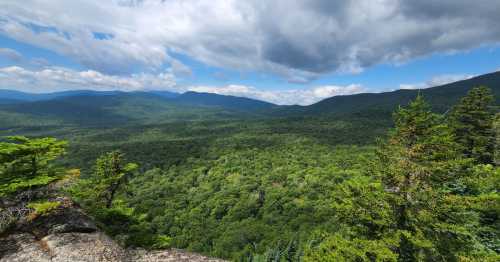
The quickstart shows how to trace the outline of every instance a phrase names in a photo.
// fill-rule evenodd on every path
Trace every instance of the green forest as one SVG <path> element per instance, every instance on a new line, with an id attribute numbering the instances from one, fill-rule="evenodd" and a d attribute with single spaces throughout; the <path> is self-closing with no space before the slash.
<path id="1" fill-rule="evenodd" d="M 52 118 L 38 118 L 41 124 L 27 126 L 26 112 L 4 110 L 6 128 L 0 131 L 0 197 L 10 196 L 63 179 L 70 179 L 72 184 L 63 190 L 99 223 L 100 227 L 122 245 L 153 249 L 178 248 L 235 261 L 500 261 L 500 153 L 497 142 L 500 136 L 500 116 L 492 89 L 481 86 L 469 89 L 466 95 L 452 102 L 440 103 L 439 93 L 413 92 L 403 95 L 412 100 L 393 107 L 383 102 L 370 108 L 359 108 L 354 112 L 340 111 L 330 115 L 303 113 L 304 109 L 266 107 L 270 114 L 242 112 L 235 114 L 227 108 L 220 110 L 191 109 L 157 115 L 138 124 L 110 115 L 92 125 L 64 125 Z M 51 203 L 42 199 L 30 204 L 37 212 L 50 212 Z M 140 115 L 132 103 L 119 103 L 122 115 Z M 155 121 L 159 118 L 168 118 L 169 114 L 184 118 L 190 113 L 189 121 Z M 327 110 L 325 103 L 312 110 Z"/>

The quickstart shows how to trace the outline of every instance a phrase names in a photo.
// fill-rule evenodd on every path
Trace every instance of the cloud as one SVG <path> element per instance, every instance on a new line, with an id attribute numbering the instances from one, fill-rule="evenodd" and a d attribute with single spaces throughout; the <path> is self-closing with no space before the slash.
<path id="1" fill-rule="evenodd" d="M 0 67 L 0 88 L 16 89 L 21 91 L 39 93 L 79 89 L 103 91 L 108 90 L 135 91 L 164 90 L 178 92 L 194 91 L 252 98 L 279 104 L 292 104 L 307 105 L 335 95 L 345 95 L 363 92 L 364 88 L 359 85 L 336 86 L 332 85 L 319 86 L 305 89 L 281 90 L 264 90 L 249 86 L 241 85 L 211 86 L 178 86 L 171 69 L 159 74 L 148 74 L 144 73 L 125 76 L 108 75 L 92 70 L 78 71 L 60 67 L 46 67 L 42 69 L 29 69 L 17 66 Z"/>
<path id="2" fill-rule="evenodd" d="M 431 87 L 439 86 L 455 82 L 472 78 L 476 76 L 476 75 L 453 74 L 445 74 L 447 75 L 442 75 L 436 76 L 427 81 L 422 83 L 406 84 L 402 84 L 400 85 L 400 89 L 423 89 Z"/>
<path id="3" fill-rule="evenodd" d="M 25 57 L 20 53 L 17 51 L 13 49 L 7 48 L 0 48 L 0 61 L 3 60 L 2 62 L 6 61 L 8 65 L 20 65 L 35 68 L 39 68 L 47 66 L 51 65 L 49 61 L 43 58 L 37 57 L 29 59 Z"/>
<path id="4" fill-rule="evenodd" d="M 6 59 L 10 61 L 17 62 L 22 60 L 23 58 L 23 56 L 18 52 L 12 49 L 6 48 L 0 48 L 0 58 L 2 58 Z"/>
<path id="5" fill-rule="evenodd" d="M 30 65 L 31 65 L 37 68 L 47 67 L 50 66 L 50 62 L 47 60 L 43 58 L 34 58 L 30 60 Z"/>
<path id="6" fill-rule="evenodd" d="M 172 53 L 181 53 L 208 65 L 226 68 L 264 72 L 278 75 L 292 82 L 304 83 L 330 72 L 357 73 L 368 67 L 381 63 L 403 63 L 415 58 L 436 53 L 464 51 L 487 44 L 500 43 L 500 28 L 498 24 L 499 0 L 470 1 L 466 0 L 377 0 L 336 1 L 326 0 L 279 0 L 271 1 L 201 0 L 137 1 L 117 0 L 113 1 L 83 0 L 26 1 L 4 0 L 0 2 L 0 33 L 14 39 L 48 49 L 72 58 L 90 69 L 109 74 L 121 74 L 135 72 L 138 67 L 153 71 L 166 63 L 172 65 Z"/>
<path id="7" fill-rule="evenodd" d="M 11 88 L 28 92 L 33 92 L 37 93 L 58 91 L 80 89 L 87 89 L 104 91 L 105 90 L 120 90 L 124 91 L 147 90 L 175 90 L 175 78 L 169 71 L 154 75 L 142 73 L 129 76 L 123 76 L 107 75 L 93 70 L 79 71 L 58 67 L 47 67 L 43 69 L 36 70 L 32 70 L 17 66 L 0 68 L 0 86 L 3 88 Z"/>
<path id="8" fill-rule="evenodd" d="M 262 90 L 250 86 L 238 85 L 216 86 L 193 86 L 185 88 L 188 91 L 202 92 L 245 97 L 266 101 L 281 105 L 309 105 L 330 97 L 338 95 L 347 95 L 364 92 L 364 88 L 360 85 L 354 85 L 342 86 L 338 86 L 330 85 L 314 87 L 306 89 L 288 90 Z"/>
<path id="9" fill-rule="evenodd" d="M 192 70 L 188 66 L 177 60 L 173 59 L 170 60 L 171 69 L 172 73 L 177 76 L 192 76 Z"/>

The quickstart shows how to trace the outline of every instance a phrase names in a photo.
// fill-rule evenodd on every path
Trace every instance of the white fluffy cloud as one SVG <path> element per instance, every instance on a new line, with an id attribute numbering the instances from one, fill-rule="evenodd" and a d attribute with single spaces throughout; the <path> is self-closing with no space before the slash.
<path id="1" fill-rule="evenodd" d="M 406 84 L 402 84 L 400 85 L 400 89 L 422 89 L 443 85 L 450 83 L 468 79 L 475 77 L 475 75 L 452 74 L 451 74 L 445 74 L 447 75 L 442 75 L 436 76 L 425 82 L 421 83 Z"/>
<path id="2" fill-rule="evenodd" d="M 500 31 L 498 13 L 500 1 L 496 0 L 418 0 L 350 0 L 342 1 L 320 0 L 276 0 L 272 1 L 252 0 L 194 0 L 144 1 L 126 0 L 103 1 L 93 0 L 55 0 L 51 1 L 33 0 L 1 0 L 0 5 L 0 33 L 20 41 L 43 47 L 72 58 L 90 69 L 110 74 L 134 72 L 137 67 L 152 71 L 165 63 L 171 64 L 176 63 L 171 53 L 182 53 L 211 66 L 273 73 L 294 82 L 306 82 L 328 72 L 358 72 L 377 63 L 400 63 L 418 57 L 438 52 L 452 52 L 466 50 L 483 45 L 500 42 Z"/>
<path id="3" fill-rule="evenodd" d="M 141 73 L 143 74 L 134 74 L 130 76 L 119 76 L 103 74 L 94 70 L 79 71 L 58 67 L 48 67 L 38 70 L 30 70 L 22 67 L 14 66 L 0 68 L 0 86 L 3 88 L 12 88 L 23 91 L 37 93 L 59 91 L 78 89 L 88 89 L 104 91 L 105 90 L 120 90 L 125 91 L 146 90 L 150 89 L 159 90 L 175 90 L 175 77 L 168 71 L 156 75 Z"/>
<path id="4" fill-rule="evenodd" d="M 363 87 L 359 85 L 337 86 L 330 85 L 326 86 L 320 86 L 306 89 L 292 90 L 278 90 L 280 91 L 263 90 L 257 89 L 253 87 L 241 85 L 228 85 L 223 87 L 211 86 L 196 86 L 188 87 L 187 91 L 203 92 L 252 98 L 283 105 L 284 104 L 289 105 L 293 104 L 302 105 L 309 105 L 329 97 L 340 95 L 346 95 L 364 92 Z"/>
<path id="5" fill-rule="evenodd" d="M 270 90 L 263 90 L 248 86 L 240 85 L 214 86 L 193 86 L 181 87 L 176 85 L 176 81 L 174 76 L 170 70 L 156 75 L 150 74 L 134 74 L 130 76 L 120 76 L 103 74 L 93 70 L 79 71 L 58 67 L 48 67 L 41 69 L 28 69 L 17 66 L 0 68 L 0 86 L 3 88 L 12 88 L 23 91 L 39 93 L 80 89 L 104 91 L 109 90 L 132 91 L 163 90 L 177 92 L 191 91 L 212 93 L 252 98 L 279 104 L 294 104 L 307 105 L 335 95 L 344 95 L 362 92 L 364 89 L 359 85 L 337 86 L 322 86 L 305 89 L 272 91 Z"/>

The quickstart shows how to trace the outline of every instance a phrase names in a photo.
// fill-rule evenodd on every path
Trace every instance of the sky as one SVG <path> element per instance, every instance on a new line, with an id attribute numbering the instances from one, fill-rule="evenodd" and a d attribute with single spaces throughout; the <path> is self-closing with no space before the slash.
<path id="1" fill-rule="evenodd" d="M 177 92 L 194 91 L 249 97 L 280 104 L 308 105 L 332 96 L 358 93 L 423 88 L 444 84 L 500 70 L 500 0 L 348 0 L 342 1 L 322 0 L 72 0 L 0 0 L 0 88 L 39 93 L 80 89 L 137 91 L 160 90 Z"/>

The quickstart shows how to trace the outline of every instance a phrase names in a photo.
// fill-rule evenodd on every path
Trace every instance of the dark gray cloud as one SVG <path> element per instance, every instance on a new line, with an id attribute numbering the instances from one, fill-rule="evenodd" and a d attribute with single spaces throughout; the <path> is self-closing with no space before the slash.
<path id="1" fill-rule="evenodd" d="M 500 17 L 497 10 L 500 10 L 500 1 L 490 0 L 471 1 L 459 0 L 437 1 L 433 0 L 413 1 L 394 0 L 380 1 L 332 1 L 324 0 L 302 1 L 281 1 L 269 1 L 261 8 L 259 23 L 264 41 L 262 58 L 287 67 L 318 73 L 334 71 L 356 71 L 382 62 L 401 63 L 414 58 L 440 52 L 461 51 L 487 44 L 500 43 Z M 269 15 L 271 9 L 274 15 Z"/>
<path id="2" fill-rule="evenodd" d="M 240 0 L 147 1 L 121 0 L 116 1 L 78 0 L 71 1 L 57 0 L 48 2 L 32 1 L 3 0 L 0 4 L 0 33 L 20 41 L 46 48 L 70 57 L 91 69 L 113 74 L 125 74 L 138 70 L 154 70 L 166 63 L 185 72 L 190 72 L 171 57 L 171 53 L 182 53 L 209 65 L 240 70 L 260 71 L 279 75 L 293 82 L 304 82 L 329 72 L 359 72 L 368 67 L 381 63 L 403 63 L 415 58 L 435 53 L 465 51 L 481 46 L 500 43 L 500 0 L 350 0 L 344 1 L 322 0 Z M 55 29 L 42 32 L 33 32 L 29 25 Z M 95 31 L 112 37 L 102 39 L 95 37 Z"/>

